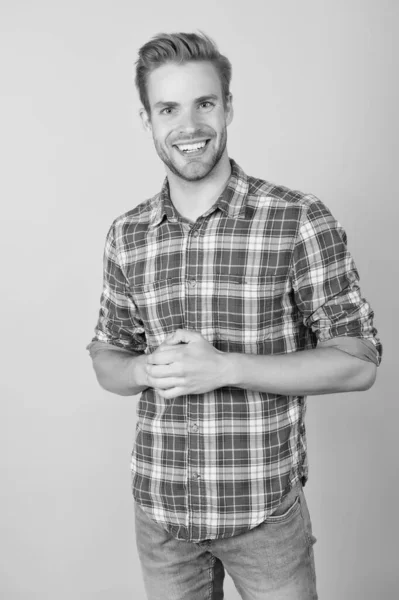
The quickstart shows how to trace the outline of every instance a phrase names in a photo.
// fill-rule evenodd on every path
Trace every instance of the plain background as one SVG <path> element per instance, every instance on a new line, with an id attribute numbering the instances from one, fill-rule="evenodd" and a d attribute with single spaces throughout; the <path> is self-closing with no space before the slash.
<path id="1" fill-rule="evenodd" d="M 138 119 L 139 103 L 132 79 L 137 49 L 157 32 L 205 30 L 233 63 L 234 122 L 229 129 L 229 153 L 249 174 L 320 196 L 344 226 L 361 276 L 362 291 L 376 312 L 375 322 L 384 345 L 384 358 L 375 386 L 367 392 L 309 398 L 307 422 L 311 479 L 305 489 L 313 521 L 319 594 L 321 600 L 392 600 L 399 595 L 398 537 L 398 401 L 395 383 L 398 368 L 393 340 L 397 339 L 398 107 L 398 5 L 396 0 L 262 1 L 147 2 L 87 0 L 15 2 L 0 3 L 1 117 L 1 402 L 0 596 L 5 600 L 145 600 L 135 542 L 129 465 L 134 433 L 137 398 L 117 397 L 102 390 L 97 384 L 85 346 L 90 342 L 97 317 L 102 280 L 102 255 L 106 232 L 114 218 L 160 190 L 164 169 Z M 239 598 L 230 579 L 226 583 L 226 600 Z"/>

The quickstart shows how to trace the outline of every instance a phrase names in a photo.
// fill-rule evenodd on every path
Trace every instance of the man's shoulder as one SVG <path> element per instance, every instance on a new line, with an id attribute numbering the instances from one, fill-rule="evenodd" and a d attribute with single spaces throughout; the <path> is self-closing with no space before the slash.
<path id="1" fill-rule="evenodd" d="M 115 218 L 111 227 L 120 234 L 136 228 L 141 229 L 146 229 L 153 218 L 159 204 L 160 194 L 158 193 L 153 196 L 141 202 L 132 209 L 129 210 Z"/>
<path id="2" fill-rule="evenodd" d="M 346 240 L 346 233 L 339 221 L 334 216 L 329 207 L 316 195 L 291 188 L 247 175 L 248 186 L 247 199 L 246 203 L 249 208 L 252 218 L 269 221 L 271 227 L 280 227 L 283 222 L 293 233 L 298 231 L 300 227 L 306 228 L 310 227 L 320 232 L 333 229 L 337 229 L 341 232 L 341 236 Z"/>
<path id="3" fill-rule="evenodd" d="M 300 213 L 316 203 L 320 203 L 320 200 L 312 194 L 295 189 L 252 176 L 247 176 L 248 184 L 248 204 L 253 206 L 253 208 L 272 207 L 279 207 L 285 209 L 291 207 L 295 209 Z"/>

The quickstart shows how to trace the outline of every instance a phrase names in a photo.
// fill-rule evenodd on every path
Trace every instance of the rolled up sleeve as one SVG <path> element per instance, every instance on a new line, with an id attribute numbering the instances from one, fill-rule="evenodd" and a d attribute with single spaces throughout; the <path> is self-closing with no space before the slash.
<path id="1" fill-rule="evenodd" d="M 108 344 L 125 351 L 137 353 L 144 353 L 147 346 L 144 328 L 131 294 L 127 279 L 123 271 L 115 239 L 115 225 L 113 224 L 108 232 L 105 245 L 103 265 L 103 290 L 101 295 L 99 315 L 94 338 L 87 348 L 91 354 L 101 351 Z"/>
<path id="2" fill-rule="evenodd" d="M 318 347 L 333 346 L 347 353 L 379 365 L 382 357 L 382 346 L 373 323 L 374 314 L 368 302 L 362 297 L 359 285 L 359 275 L 353 259 L 348 250 L 346 233 L 324 204 L 316 198 L 309 197 L 310 201 L 304 212 L 295 245 L 292 266 L 295 301 L 302 316 L 304 325 L 315 333 Z"/>

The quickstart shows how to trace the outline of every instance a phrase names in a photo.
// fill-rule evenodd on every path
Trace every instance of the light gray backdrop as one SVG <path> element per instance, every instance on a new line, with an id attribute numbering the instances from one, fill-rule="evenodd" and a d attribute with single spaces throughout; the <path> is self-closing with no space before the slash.
<path id="1" fill-rule="evenodd" d="M 308 427 L 311 478 L 306 490 L 318 542 L 315 547 L 320 600 L 392 600 L 398 598 L 398 401 L 395 383 L 399 367 L 393 341 L 398 338 L 397 284 L 398 194 L 398 40 L 398 3 L 394 0 L 288 0 L 171 2 L 126 0 L 0 1 L 1 174 L 1 417 L 0 596 L 6 600 L 143 600 L 144 595 L 135 543 L 129 465 L 134 432 L 137 398 L 121 398 L 102 391 L 97 385 L 85 347 L 93 335 L 101 290 L 103 245 L 111 220 L 159 190 L 165 172 L 138 120 L 139 104 L 133 84 L 133 64 L 139 47 L 157 32 L 202 29 L 211 35 L 232 61 L 235 119 L 229 130 L 229 152 L 249 174 L 319 195 L 345 227 L 361 275 L 362 291 L 373 306 L 385 353 L 375 386 L 367 392 L 309 398 Z M 226 600 L 239 598 L 228 579 Z"/>

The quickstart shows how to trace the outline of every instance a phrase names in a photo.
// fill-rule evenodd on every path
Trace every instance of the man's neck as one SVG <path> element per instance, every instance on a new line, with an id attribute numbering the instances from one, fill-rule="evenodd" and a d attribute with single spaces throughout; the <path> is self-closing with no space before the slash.
<path id="1" fill-rule="evenodd" d="M 226 152 L 210 175 L 203 180 L 191 182 L 186 181 L 178 177 L 169 171 L 167 172 L 171 200 L 179 213 L 184 217 L 192 221 L 194 221 L 208 210 L 217 200 L 226 185 L 231 173 L 231 165 Z"/>

